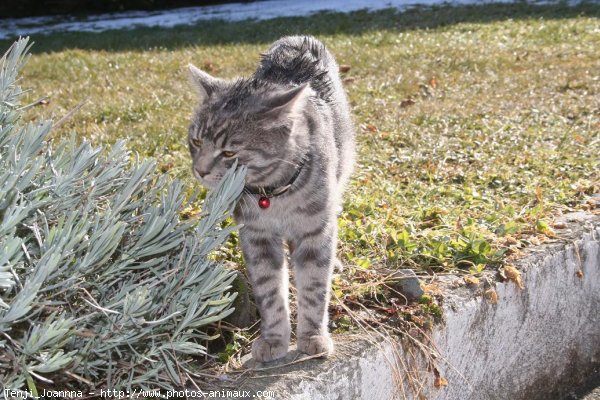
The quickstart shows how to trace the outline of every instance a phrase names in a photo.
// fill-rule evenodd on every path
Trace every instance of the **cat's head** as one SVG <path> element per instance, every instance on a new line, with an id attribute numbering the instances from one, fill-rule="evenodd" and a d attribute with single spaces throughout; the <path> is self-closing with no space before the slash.
<path id="1" fill-rule="evenodd" d="M 188 135 L 188 142 L 192 160 L 193 175 L 206 186 L 214 187 L 237 158 L 239 164 L 247 166 L 246 183 L 252 186 L 263 187 L 273 185 L 289 174 L 305 154 L 308 146 L 308 128 L 302 116 L 312 90 L 308 85 L 300 86 L 284 86 L 248 79 L 229 81 L 213 77 L 190 64 L 190 74 L 191 80 L 198 94 L 199 104 L 193 116 Z"/>

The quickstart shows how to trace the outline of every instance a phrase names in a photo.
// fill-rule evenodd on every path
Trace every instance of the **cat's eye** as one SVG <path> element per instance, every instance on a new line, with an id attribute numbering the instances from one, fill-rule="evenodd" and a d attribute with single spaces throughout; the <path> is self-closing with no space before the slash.
<path id="1" fill-rule="evenodd" d="M 233 157 L 236 153 L 237 152 L 231 151 L 223 151 L 222 154 L 223 156 L 228 158 Z"/>
<path id="2" fill-rule="evenodd" d="M 193 146 L 197 147 L 201 147 L 202 143 L 202 140 L 201 140 L 197 138 L 193 138 L 192 140 L 191 138 L 191 142 Z"/>

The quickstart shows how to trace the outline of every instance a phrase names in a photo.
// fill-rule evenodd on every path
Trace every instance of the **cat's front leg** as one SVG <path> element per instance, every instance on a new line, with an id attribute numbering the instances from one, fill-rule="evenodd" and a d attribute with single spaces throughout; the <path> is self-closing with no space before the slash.
<path id="1" fill-rule="evenodd" d="M 297 346 L 299 351 L 309 355 L 322 354 L 328 357 L 333 351 L 333 344 L 328 331 L 328 307 L 330 292 L 332 270 L 336 260 L 335 253 L 337 238 L 336 221 L 332 220 L 313 229 L 299 233 L 297 238 L 292 241 L 291 261 L 294 268 L 298 302 Z"/>
<path id="2" fill-rule="evenodd" d="M 288 296 L 288 277 L 283 248 L 283 243 L 281 238 L 274 235 L 270 232 L 247 225 L 240 229 L 240 239 L 249 277 L 253 288 L 254 297 L 261 316 L 261 336 L 253 342 L 252 353 L 254 359 L 259 362 L 265 362 L 284 357 L 288 351 L 291 329 L 289 317 Z"/>

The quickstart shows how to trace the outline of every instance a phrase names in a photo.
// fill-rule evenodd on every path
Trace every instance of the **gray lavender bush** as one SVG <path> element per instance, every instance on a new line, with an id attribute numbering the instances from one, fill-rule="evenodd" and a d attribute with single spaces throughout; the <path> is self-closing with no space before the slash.
<path id="1" fill-rule="evenodd" d="M 18 104 L 23 93 L 18 84 L 18 72 L 26 59 L 27 39 L 21 39 L 13 45 L 0 61 L 0 382 L 8 389 L 26 389 L 36 393 L 42 388 L 170 389 L 184 387 L 193 377 L 193 356 L 206 355 L 207 326 L 229 315 L 235 295 L 230 290 L 234 274 L 209 258 L 209 253 L 224 242 L 232 228 L 220 229 L 242 191 L 245 169 L 231 169 L 216 189 L 207 196 L 200 220 L 193 223 L 180 220 L 179 213 L 186 201 L 182 184 L 155 173 L 154 160 L 135 161 L 122 142 L 109 149 L 96 148 L 88 143 L 76 144 L 71 139 L 53 143 L 47 139 L 53 125 L 48 120 L 24 124 L 20 118 L 24 108 Z"/>

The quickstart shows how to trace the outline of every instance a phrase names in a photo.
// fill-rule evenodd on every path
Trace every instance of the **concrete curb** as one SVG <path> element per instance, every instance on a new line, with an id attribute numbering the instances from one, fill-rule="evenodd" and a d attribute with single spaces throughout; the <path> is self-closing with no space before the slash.
<path id="1" fill-rule="evenodd" d="M 530 249 L 530 254 L 517 264 L 523 273 L 525 287 L 522 291 L 512 282 L 495 284 L 499 302 L 494 305 L 480 298 L 469 298 L 458 295 L 449 297 L 445 307 L 445 326 L 435 330 L 434 341 L 452 369 L 442 365 L 440 369 L 451 384 L 431 397 L 437 399 L 556 399 L 564 397 L 570 389 L 585 380 L 587 372 L 600 363 L 600 220 L 584 213 L 562 217 L 567 226 L 578 226 L 572 232 L 558 232 L 570 238 L 565 242 L 543 245 Z"/>
<path id="2" fill-rule="evenodd" d="M 485 298 L 483 284 L 478 288 L 467 288 L 459 277 L 443 277 L 438 284 L 444 288 L 444 322 L 433 329 L 431 349 L 405 339 L 371 338 L 348 336 L 336 337 L 336 356 L 328 360 L 310 360 L 256 372 L 252 378 L 236 384 L 236 389 L 255 390 L 273 390 L 276 399 L 312 400 L 323 399 L 374 399 L 515 400 L 555 399 L 564 398 L 572 388 L 582 383 L 600 362 L 600 217 L 585 213 L 568 214 L 560 219 L 568 227 L 557 232 L 562 239 L 528 249 L 526 256 L 514 264 L 522 271 L 525 286 L 522 290 L 512 281 L 493 284 L 498 297 L 496 305 Z M 448 386 L 436 387 L 434 372 L 448 380 Z"/>

